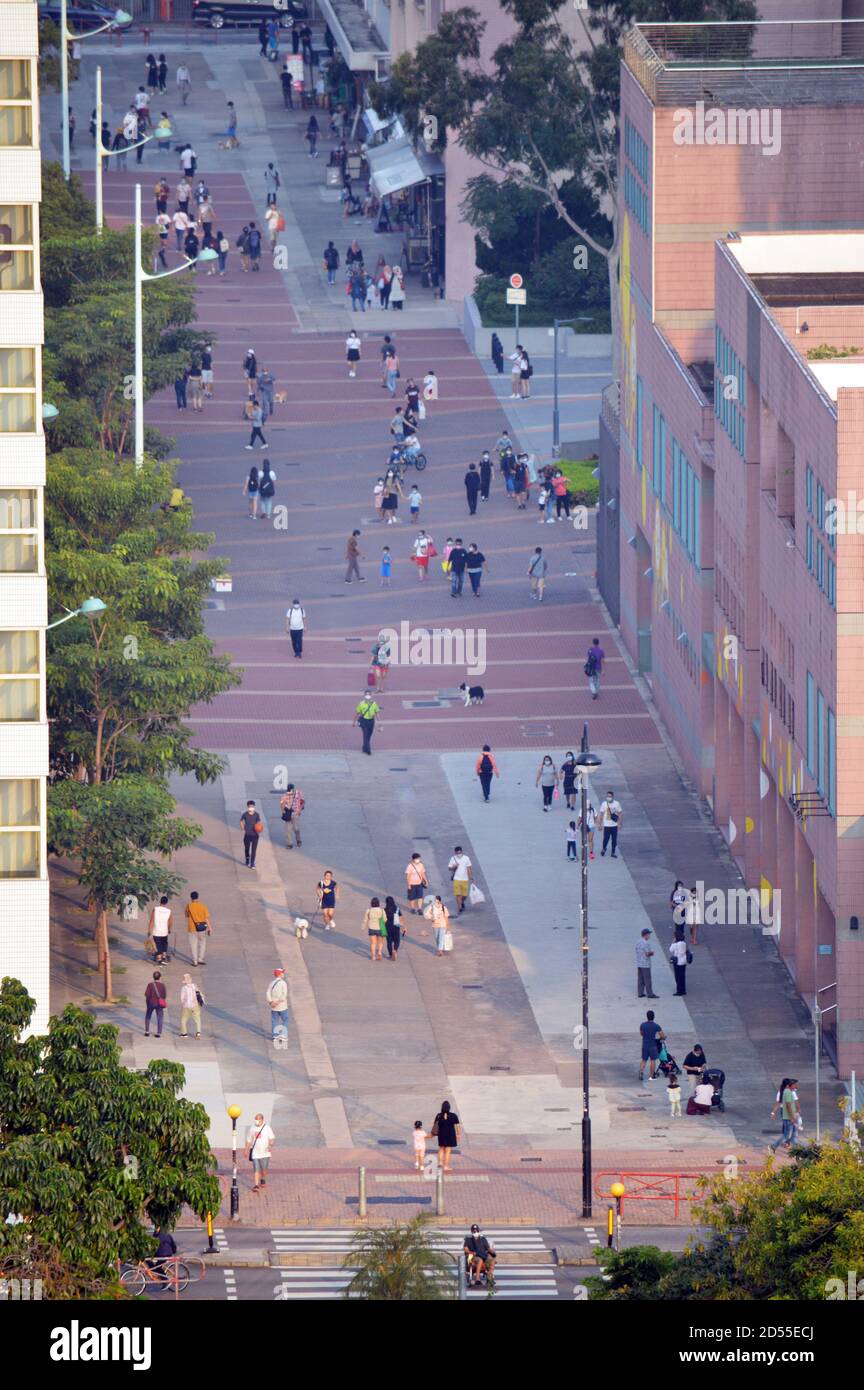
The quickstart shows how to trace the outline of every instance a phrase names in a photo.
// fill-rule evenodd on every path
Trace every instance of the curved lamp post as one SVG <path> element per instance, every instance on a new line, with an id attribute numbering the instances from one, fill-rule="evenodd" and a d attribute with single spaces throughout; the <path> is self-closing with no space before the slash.
<path id="1" fill-rule="evenodd" d="M 82 33 L 69 31 L 67 20 L 67 0 L 61 0 L 61 17 L 60 21 L 61 41 L 61 83 L 62 159 L 64 180 L 69 181 L 71 173 L 71 158 L 69 112 L 68 42 L 77 42 L 118 26 L 131 23 L 131 16 L 123 10 L 116 10 L 114 17 L 95 28 Z M 97 146 L 101 144 L 101 136 L 97 141 Z"/>
<path id="2" fill-rule="evenodd" d="M 102 144 L 102 67 L 97 65 L 96 74 L 96 91 L 95 188 L 96 226 L 97 234 L 101 234 L 104 222 L 103 205 L 103 156 L 110 157 L 112 151 Z M 151 141 L 155 136 L 147 135 L 142 139 L 126 145 L 123 152 L 125 154 Z"/>
<path id="3" fill-rule="evenodd" d="M 46 631 L 56 627 L 79 615 L 92 616 L 106 609 L 106 605 L 101 599 L 91 596 L 82 603 L 80 607 L 75 610 L 66 610 L 66 616 L 48 625 Z"/>
<path id="4" fill-rule="evenodd" d="M 141 468 L 143 464 L 144 448 L 144 421 L 143 417 L 144 399 L 143 358 L 143 286 L 145 282 L 158 281 L 176 274 L 199 262 L 206 263 L 218 258 L 216 252 L 209 248 L 203 249 L 195 259 L 186 259 L 178 266 L 170 270 L 154 274 L 146 272 L 141 265 L 142 248 L 141 197 L 141 184 L 135 184 L 135 248 L 134 252 L 135 330 L 134 384 L 135 390 L 135 429 L 134 454 L 136 467 Z"/>
<path id="5" fill-rule="evenodd" d="M 582 1047 L 583 1099 L 582 1134 L 582 1180 L 583 1218 L 592 1217 L 592 1150 L 589 1087 L 589 1023 L 588 926 L 588 875 L 587 772 L 602 765 L 602 760 L 588 749 L 587 724 L 583 733 L 582 750 L 575 761 L 581 772 L 581 876 L 580 941 L 582 960 L 582 1025 L 581 1029 Z"/>

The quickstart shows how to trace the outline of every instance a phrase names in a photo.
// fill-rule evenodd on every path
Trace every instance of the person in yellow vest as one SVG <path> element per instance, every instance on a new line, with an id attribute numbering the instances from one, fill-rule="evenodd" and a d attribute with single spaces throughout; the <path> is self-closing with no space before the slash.
<path id="1" fill-rule="evenodd" d="M 190 895 L 190 900 L 185 909 L 191 957 L 194 966 L 205 965 L 207 939 L 212 932 L 209 910 L 205 904 L 199 900 L 199 894 L 194 890 Z"/>

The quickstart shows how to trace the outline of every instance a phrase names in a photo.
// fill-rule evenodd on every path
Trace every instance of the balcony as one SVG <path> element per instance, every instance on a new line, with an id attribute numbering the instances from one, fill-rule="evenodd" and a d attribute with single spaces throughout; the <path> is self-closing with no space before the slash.
<path id="1" fill-rule="evenodd" d="M 807 20 L 688 24 L 643 24 L 632 27 L 624 39 L 624 61 L 655 106 L 677 106 L 703 101 L 714 105 L 779 106 L 857 104 L 864 102 L 864 20 Z"/>

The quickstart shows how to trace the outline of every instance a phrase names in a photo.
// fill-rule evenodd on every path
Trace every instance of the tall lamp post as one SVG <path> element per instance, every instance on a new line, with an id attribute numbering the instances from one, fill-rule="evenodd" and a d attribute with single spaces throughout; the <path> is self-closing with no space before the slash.
<path id="1" fill-rule="evenodd" d="M 144 449 L 144 385 L 143 362 L 143 286 L 145 282 L 162 280 L 189 268 L 199 262 L 205 263 L 217 259 L 217 253 L 209 248 L 203 249 L 195 259 L 186 258 L 183 263 L 173 269 L 155 274 L 146 273 L 141 264 L 142 246 L 141 197 L 141 184 L 135 184 L 135 238 L 134 261 L 135 323 L 134 390 L 135 419 L 134 424 L 134 453 L 136 469 L 143 467 Z"/>
<path id="2" fill-rule="evenodd" d="M 589 1085 L 589 1017 L 588 926 L 588 827 L 587 822 L 588 800 L 587 777 L 589 770 L 602 766 L 602 760 L 588 748 L 587 724 L 582 735 L 582 750 L 575 760 L 580 769 L 581 797 L 581 877 L 580 942 L 582 961 L 582 1025 L 581 1029 L 583 1098 L 582 1133 L 582 1182 L 583 1218 L 592 1218 L 592 1153 Z"/>
<path id="3" fill-rule="evenodd" d="M 94 149 L 96 158 L 95 167 L 95 190 L 96 226 L 97 234 L 101 234 L 104 224 L 103 201 L 103 157 L 110 157 L 112 151 L 104 146 L 102 142 L 103 111 L 102 98 L 102 67 L 97 65 L 96 74 L 96 136 Z M 124 155 L 153 139 L 154 135 L 146 135 L 140 140 L 126 145 L 123 150 Z"/>
<path id="4" fill-rule="evenodd" d="M 118 9 L 112 18 L 95 28 L 82 33 L 69 31 L 67 20 L 67 0 L 61 0 L 61 16 L 60 20 L 61 42 L 61 98 L 62 162 L 64 179 L 68 182 L 71 175 L 71 153 L 69 112 L 68 44 L 88 38 L 115 27 L 131 23 L 131 16 L 123 10 Z M 97 144 L 101 143 L 101 139 L 97 139 Z"/>
<path id="5" fill-rule="evenodd" d="M 232 1123 L 232 1180 L 230 1192 L 230 1217 L 232 1221 L 239 1221 L 239 1192 L 237 1180 L 237 1121 L 242 1112 L 240 1107 L 235 1104 L 227 1107 L 227 1113 Z"/>

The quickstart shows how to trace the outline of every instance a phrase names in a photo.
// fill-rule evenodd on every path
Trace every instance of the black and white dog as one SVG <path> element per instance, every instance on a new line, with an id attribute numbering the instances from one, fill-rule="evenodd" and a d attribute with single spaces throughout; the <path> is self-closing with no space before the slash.
<path id="1" fill-rule="evenodd" d="M 483 687 L 478 685 L 470 686 L 464 682 L 458 687 L 464 696 L 464 703 L 466 707 L 471 704 L 479 705 L 483 703 L 485 698 L 485 692 Z"/>

